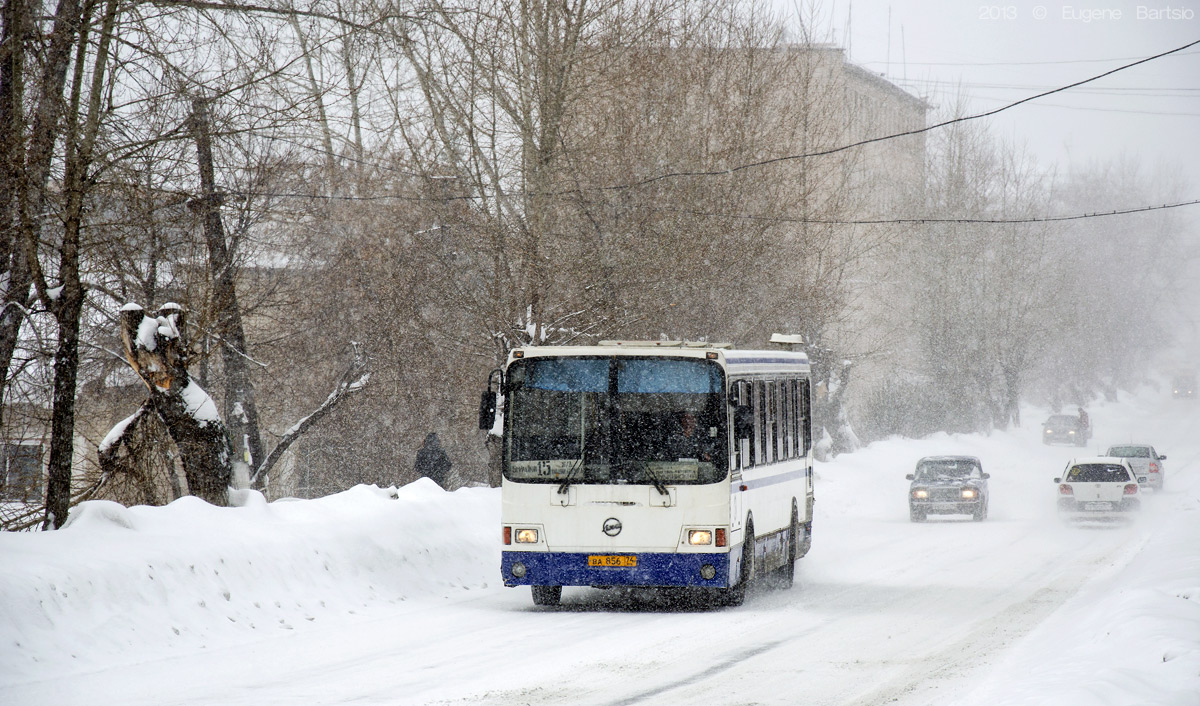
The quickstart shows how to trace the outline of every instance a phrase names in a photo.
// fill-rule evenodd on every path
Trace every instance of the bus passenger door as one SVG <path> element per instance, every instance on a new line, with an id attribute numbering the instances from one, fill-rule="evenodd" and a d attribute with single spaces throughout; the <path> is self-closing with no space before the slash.
<path id="1" fill-rule="evenodd" d="M 750 465 L 750 438 L 736 439 L 738 450 L 731 474 L 730 523 L 731 533 L 742 529 L 746 511 L 744 502 L 743 479 L 743 469 L 748 469 Z"/>

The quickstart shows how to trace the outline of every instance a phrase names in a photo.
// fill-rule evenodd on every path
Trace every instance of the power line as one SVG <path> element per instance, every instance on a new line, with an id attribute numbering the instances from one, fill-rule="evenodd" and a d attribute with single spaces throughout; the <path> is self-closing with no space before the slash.
<path id="1" fill-rule="evenodd" d="M 658 206 L 649 206 L 646 210 L 706 217 L 716 217 L 759 222 L 825 225 L 902 225 L 925 224 L 1029 224 L 1073 221 L 1176 209 L 1200 204 L 1200 199 L 1156 205 L 1141 206 L 1115 210 L 1053 216 L 1010 218 L 954 218 L 920 217 L 866 219 L 827 219 L 714 212 Z M 336 196 L 312 194 L 252 191 L 236 191 L 237 195 L 247 197 L 293 198 L 320 201 L 372 202 L 377 201 L 406 201 L 410 202 L 468 200 L 479 198 L 472 196 L 456 196 L 445 199 L 426 197 L 408 197 L 396 195 L 362 196 Z M 589 202 L 593 206 L 606 205 L 601 203 Z"/>
<path id="2" fill-rule="evenodd" d="M 920 217 L 881 219 L 818 219 L 783 216 L 765 216 L 749 214 L 732 214 L 685 209 L 658 207 L 654 209 L 665 212 L 674 212 L 703 217 L 719 217 L 750 221 L 823 225 L 903 225 L 926 224 L 1031 224 L 1083 220 L 1157 211 L 1200 205 L 1200 198 L 1195 200 L 1156 205 L 1134 207 L 1109 211 L 1053 216 L 1012 218 L 952 218 Z"/>
<path id="3" fill-rule="evenodd" d="M 1184 50 L 1200 44 L 1200 40 L 1196 40 L 1183 46 L 1126 64 L 1083 80 L 1026 97 L 989 111 L 948 120 L 921 128 L 863 140 L 826 150 L 804 154 L 783 156 L 741 165 L 722 170 L 665 173 L 626 184 L 604 187 L 595 187 L 585 190 L 615 191 L 633 188 L 673 178 L 723 176 L 749 169 L 790 161 L 830 155 L 865 145 L 924 133 L 954 124 L 988 117 L 1032 101 L 1090 83 L 1119 72 Z M 577 189 L 560 193 L 575 193 Z M 562 195 L 557 193 L 549 195 Z"/>
<path id="4" fill-rule="evenodd" d="M 1200 117 L 1200 113 L 1173 111 L 1158 111 L 1088 106 L 1072 105 L 1056 103 L 1038 103 L 1029 107 L 1088 111 L 1089 112 L 1102 112 L 1141 115 L 1185 117 Z M 978 95 L 974 95 L 970 98 L 986 101 L 1003 101 L 1003 98 Z"/>
<path id="5" fill-rule="evenodd" d="M 869 144 L 920 134 L 958 123 L 989 117 L 1026 103 L 1096 81 L 1124 70 L 1174 54 L 1200 44 L 1200 39 L 1179 47 L 1132 62 L 1091 77 L 1030 96 L 984 112 L 952 119 L 921 128 L 867 139 L 816 152 L 778 157 L 745 164 L 721 170 L 682 172 L 671 172 L 623 184 L 595 187 L 581 187 L 542 194 L 546 196 L 578 195 L 588 191 L 622 191 L 673 178 L 723 176 L 753 168 L 802 159 L 826 156 Z M 779 217 L 691 212 L 696 215 L 802 223 L 845 225 L 942 223 L 1030 223 L 1065 221 L 1130 214 L 1183 207 L 1198 204 L 1200 200 L 1102 212 L 1050 217 L 1015 219 L 948 219 L 926 218 L 841 220 L 811 220 Z M 390 200 L 446 202 L 484 198 L 478 195 L 435 197 L 405 197 L 394 195 L 368 196 L 326 196 L 310 194 L 254 192 L 237 192 L 245 196 L 272 196 L 278 198 L 307 198 L 315 200 L 360 201 L 381 201 Z"/>
<path id="6" fill-rule="evenodd" d="M 829 155 L 874 143 L 921 134 L 954 124 L 989 117 L 1026 103 L 1090 83 L 1130 68 L 1181 52 L 1199 44 L 1200 40 L 1196 40 L 1180 47 L 1132 62 L 1080 81 L 1044 91 L 981 113 L 951 119 L 925 127 L 866 139 L 821 151 L 794 155 L 787 155 L 740 165 L 721 170 L 670 172 L 627 183 L 606 186 L 582 187 L 543 193 L 542 196 L 559 196 L 577 194 L 587 191 L 622 191 L 673 178 L 725 176 L 749 169 L 779 163 Z M 403 199 L 395 196 L 374 197 L 327 197 L 342 200 L 372 200 Z M 470 196 L 458 196 L 443 198 L 428 198 L 434 201 L 469 200 L 478 197 Z M 391 167 L 381 167 L 388 171 L 395 171 L 416 177 L 428 177 Z M 422 196 L 403 200 L 424 200 Z M 291 195 L 277 194 L 282 198 Z"/>
<path id="7" fill-rule="evenodd" d="M 1041 61 L 1015 62 L 918 62 L 908 61 L 906 65 L 915 66 L 1035 66 L 1092 63 L 1105 63 L 1117 61 L 1130 61 L 1140 57 L 1116 57 L 1112 58 L 1084 59 Z M 870 65 L 887 64 L 883 61 L 859 62 L 864 65 Z M 1187 56 L 1200 54 L 1200 52 L 1188 52 L 1180 55 Z"/>

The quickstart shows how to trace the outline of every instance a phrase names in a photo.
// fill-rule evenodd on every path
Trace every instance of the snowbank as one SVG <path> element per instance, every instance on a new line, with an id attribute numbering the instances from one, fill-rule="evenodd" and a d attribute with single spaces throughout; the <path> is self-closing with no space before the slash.
<path id="1" fill-rule="evenodd" d="M 82 503 L 63 530 L 43 533 L 0 534 L 0 683 L 51 675 L 65 663 L 82 670 L 103 666 L 117 654 L 153 654 L 159 651 L 200 649 L 211 643 L 252 640 L 263 631 L 286 631 L 382 603 L 440 598 L 494 583 L 497 560 L 498 492 L 491 489 L 464 489 L 448 494 L 426 478 L 399 489 L 361 486 L 318 500 L 265 502 L 260 493 L 243 490 L 241 507 L 218 508 L 188 496 L 163 507 L 124 507 L 104 500 Z"/>

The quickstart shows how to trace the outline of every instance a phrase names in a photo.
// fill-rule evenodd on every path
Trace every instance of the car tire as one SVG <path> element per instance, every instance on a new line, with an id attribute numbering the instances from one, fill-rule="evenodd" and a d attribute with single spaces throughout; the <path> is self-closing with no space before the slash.
<path id="1" fill-rule="evenodd" d="M 536 585 L 531 586 L 533 602 L 538 606 L 556 606 L 560 603 L 562 591 L 562 586 L 541 586 Z"/>
<path id="2" fill-rule="evenodd" d="M 910 508 L 910 521 L 915 522 L 924 522 L 926 519 L 926 514 L 924 511 L 914 508 Z"/>
<path id="3" fill-rule="evenodd" d="M 980 502 L 975 509 L 972 515 L 972 520 L 976 522 L 981 522 L 986 519 L 987 513 L 985 505 Z"/>

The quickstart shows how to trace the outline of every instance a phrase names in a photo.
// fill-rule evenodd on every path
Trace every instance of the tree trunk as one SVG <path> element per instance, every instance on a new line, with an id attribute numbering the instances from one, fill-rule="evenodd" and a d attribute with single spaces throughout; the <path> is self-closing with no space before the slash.
<path id="1" fill-rule="evenodd" d="M 228 491 L 232 478 L 231 453 L 232 449 L 224 426 L 209 420 L 200 419 L 190 413 L 186 402 L 189 398 L 188 388 L 197 384 L 185 377 L 182 387 L 175 391 L 151 387 L 151 403 L 164 421 L 169 433 L 179 448 L 190 493 L 214 505 L 223 506 L 228 505 Z"/>
<path id="2" fill-rule="evenodd" d="M 61 0 L 57 9 L 36 94 L 38 98 L 32 127 L 25 124 L 26 37 L 31 30 L 33 6 L 24 0 L 8 0 L 4 8 L 3 57 L 0 61 L 0 197 L 0 265 L 7 276 L 0 319 L 0 385 L 7 386 L 11 363 L 27 308 L 32 303 L 33 263 L 40 237 L 40 216 L 43 212 L 49 173 L 66 103 L 64 96 L 70 53 L 82 26 L 81 10 L 78 0 Z"/>
<path id="3" fill-rule="evenodd" d="M 261 463 L 264 458 L 258 421 L 254 390 L 247 363 L 248 353 L 234 281 L 234 262 L 228 247 L 220 212 L 221 198 L 216 192 L 208 105 L 205 99 L 195 99 L 193 103 L 193 128 L 198 154 L 198 164 L 201 187 L 200 207 L 203 213 L 203 225 L 209 256 L 209 267 L 213 282 L 213 313 L 218 334 L 221 338 L 222 360 L 225 372 L 224 417 L 234 444 L 236 462 L 246 463 L 249 469 Z M 261 488 L 262 476 L 255 487 Z"/>
<path id="4" fill-rule="evenodd" d="M 55 314 L 59 327 L 59 344 L 55 354 L 52 422 L 48 466 L 46 513 L 43 529 L 57 529 L 65 523 L 69 512 L 74 432 L 76 386 L 78 374 L 78 344 L 83 295 L 77 279 L 75 286 L 64 290 Z"/>
<path id="5" fill-rule="evenodd" d="M 85 15 L 81 20 L 65 137 L 63 190 L 65 198 L 63 235 L 59 256 L 58 276 L 60 283 L 57 294 L 50 294 L 40 273 L 37 278 L 39 294 L 56 319 L 59 342 L 55 355 L 52 428 L 48 466 L 47 507 L 44 529 L 61 527 L 69 512 L 74 441 L 75 402 L 79 363 L 79 337 L 85 292 L 80 273 L 80 254 L 86 194 L 91 184 L 88 175 L 99 130 L 101 108 L 104 92 L 104 71 L 108 61 L 108 50 L 114 35 L 117 0 L 108 0 L 95 56 L 95 68 L 85 95 L 85 74 L 83 70 L 88 43 L 87 22 L 91 6 L 84 10 Z M 86 97 L 86 112 L 80 125 L 80 102 Z"/>
<path id="6" fill-rule="evenodd" d="M 122 309 L 120 320 L 121 335 L 127 360 L 151 392 L 147 404 L 162 420 L 169 434 L 179 448 L 190 493 L 214 505 L 223 506 L 228 503 L 228 489 L 232 476 L 232 449 L 226 428 L 216 413 L 216 406 L 206 392 L 191 379 L 187 371 L 188 346 L 181 333 L 185 330 L 184 313 L 177 305 L 161 308 L 157 317 L 147 317 L 140 306 L 129 304 Z M 100 455 L 103 464 L 108 456 L 117 454 L 117 447 L 127 442 L 135 427 L 131 423 Z M 153 342 L 144 341 L 139 334 L 144 319 L 155 321 Z M 137 450 L 129 444 L 130 452 Z"/>

